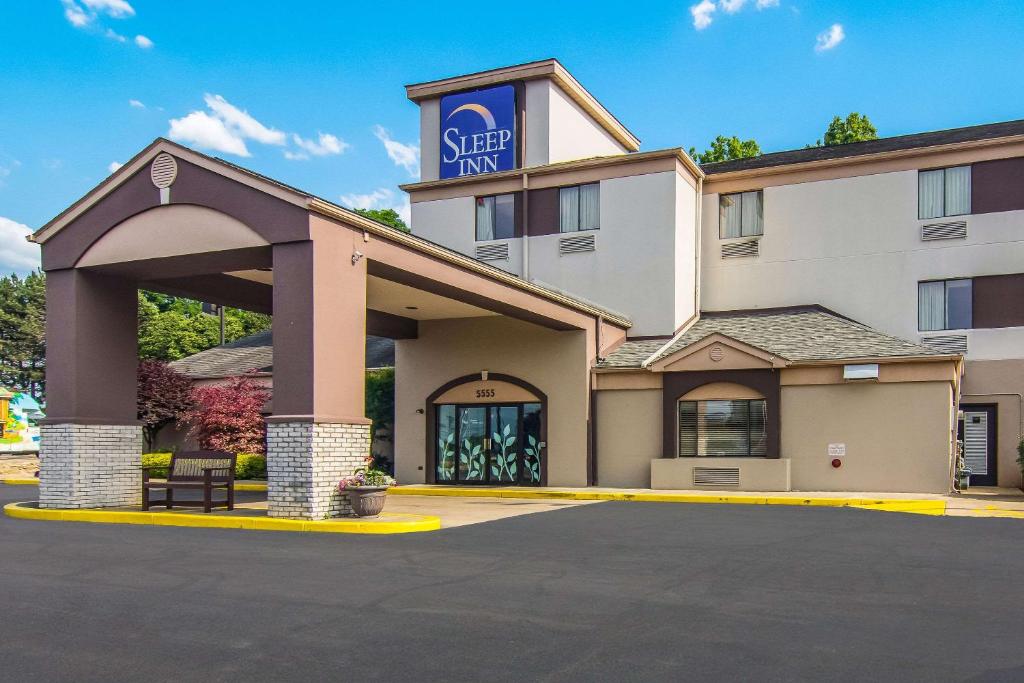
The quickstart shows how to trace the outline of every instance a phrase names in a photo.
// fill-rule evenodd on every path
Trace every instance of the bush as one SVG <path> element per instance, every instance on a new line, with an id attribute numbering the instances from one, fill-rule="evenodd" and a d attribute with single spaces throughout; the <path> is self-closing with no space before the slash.
<path id="1" fill-rule="evenodd" d="M 235 471 L 236 479 L 266 479 L 266 458 L 260 454 L 243 453 L 237 455 Z M 156 468 L 149 471 L 151 478 L 160 479 L 166 479 L 172 453 L 149 453 L 142 455 L 142 466 Z"/>

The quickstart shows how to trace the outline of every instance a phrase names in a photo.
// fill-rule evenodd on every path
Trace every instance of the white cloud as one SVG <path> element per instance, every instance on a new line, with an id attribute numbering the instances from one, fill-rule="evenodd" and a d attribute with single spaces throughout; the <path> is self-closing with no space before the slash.
<path id="1" fill-rule="evenodd" d="M 143 49 L 148 49 L 153 47 L 154 45 L 153 41 L 147 37 L 140 34 L 135 36 L 134 41 L 137 46 Z"/>
<path id="2" fill-rule="evenodd" d="M 780 0 L 757 0 L 756 5 L 758 10 L 769 8 L 778 7 L 780 3 Z"/>
<path id="3" fill-rule="evenodd" d="M 286 133 L 265 126 L 250 115 L 244 110 L 239 109 L 225 100 L 222 96 L 206 94 L 204 98 L 205 103 L 213 113 L 229 127 L 235 130 L 242 137 L 252 139 L 263 144 L 284 145 L 286 141 Z"/>
<path id="4" fill-rule="evenodd" d="M 693 18 L 693 25 L 698 30 L 702 30 L 708 27 L 712 22 L 712 15 L 716 10 L 716 6 L 714 2 L 710 0 L 703 0 L 698 4 L 690 7 L 690 12 Z"/>
<path id="5" fill-rule="evenodd" d="M 135 15 L 135 9 L 125 0 L 80 0 L 81 3 L 93 11 L 102 12 L 114 18 L 123 18 Z"/>
<path id="6" fill-rule="evenodd" d="M 0 217 L 0 269 L 4 272 L 14 271 L 19 272 L 27 272 L 39 267 L 40 263 L 40 251 L 38 245 L 27 242 L 25 238 L 32 231 L 25 225 L 4 217 Z"/>
<path id="7" fill-rule="evenodd" d="M 75 28 L 83 28 L 90 24 L 96 16 L 87 12 L 72 0 L 61 0 L 64 7 L 64 16 Z"/>
<path id="8" fill-rule="evenodd" d="M 343 153 L 350 147 L 348 143 L 334 135 L 320 132 L 317 140 L 306 139 L 296 134 L 291 135 L 293 142 L 302 151 L 296 152 L 285 150 L 284 154 L 286 158 L 294 160 L 308 159 L 310 155 L 317 156 L 339 155 Z"/>
<path id="9" fill-rule="evenodd" d="M 146 105 L 139 100 L 135 99 L 130 99 L 128 103 L 131 107 L 145 109 Z"/>
<path id="10" fill-rule="evenodd" d="M 113 161 L 108 165 L 107 170 L 110 175 L 123 167 L 123 164 L 116 161 Z"/>
<path id="11" fill-rule="evenodd" d="M 420 149 L 418 144 L 413 143 L 403 144 L 392 139 L 389 132 L 382 125 L 376 125 L 373 130 L 375 135 L 384 145 L 390 159 L 398 166 L 404 167 L 411 177 L 417 176 L 419 172 Z"/>
<path id="12" fill-rule="evenodd" d="M 107 28 L 104 33 L 105 37 L 123 43 L 127 41 L 127 39 L 125 36 L 121 35 L 109 28 Z"/>
<path id="13" fill-rule="evenodd" d="M 842 25 L 836 23 L 818 35 L 816 40 L 815 51 L 820 52 L 831 50 L 840 44 L 845 38 L 845 33 Z"/>
<path id="14" fill-rule="evenodd" d="M 252 156 L 247 148 L 244 140 L 238 132 L 229 128 L 224 121 L 203 111 L 193 111 L 184 117 L 170 120 L 170 127 L 168 135 L 171 139 L 193 144 L 200 147 L 244 157 Z"/>
<path id="15" fill-rule="evenodd" d="M 733 14 L 740 11 L 746 3 L 747 0 L 720 0 L 720 6 L 723 11 L 730 14 Z"/>
<path id="16" fill-rule="evenodd" d="M 343 204 L 354 209 L 380 209 L 391 208 L 395 210 L 407 225 L 410 224 L 410 217 L 411 213 L 409 200 L 406 195 L 401 201 L 396 203 L 395 194 L 392 190 L 382 187 L 365 194 L 345 194 L 340 197 Z"/>

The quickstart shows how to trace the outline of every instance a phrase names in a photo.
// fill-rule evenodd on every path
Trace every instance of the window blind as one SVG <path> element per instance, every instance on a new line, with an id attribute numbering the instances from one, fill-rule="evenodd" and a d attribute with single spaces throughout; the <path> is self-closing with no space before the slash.
<path id="1" fill-rule="evenodd" d="M 766 401 L 762 399 L 749 400 L 679 401 L 679 457 L 767 457 L 767 439 L 766 430 L 767 422 Z"/>

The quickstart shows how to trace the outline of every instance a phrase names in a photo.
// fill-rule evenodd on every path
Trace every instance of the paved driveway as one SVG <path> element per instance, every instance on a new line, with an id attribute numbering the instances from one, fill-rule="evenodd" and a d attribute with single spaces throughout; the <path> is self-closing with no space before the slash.
<path id="1" fill-rule="evenodd" d="M 1024 680 L 1024 524 L 1021 520 L 942 518 L 842 509 L 601 502 L 409 536 L 372 537 L 0 520 L 0 678 L 13 681 L 230 680 L 446 681 L 609 680 Z M 0 486 L 0 502 L 23 499 L 30 489 Z"/>

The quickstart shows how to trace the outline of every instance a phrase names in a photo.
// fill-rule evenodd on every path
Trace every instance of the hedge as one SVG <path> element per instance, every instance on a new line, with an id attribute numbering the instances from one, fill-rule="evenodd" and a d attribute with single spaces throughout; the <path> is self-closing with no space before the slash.
<path id="1" fill-rule="evenodd" d="M 266 459 L 263 455 L 242 453 L 237 455 L 235 471 L 236 479 L 250 480 L 259 479 L 266 479 Z M 167 471 L 170 463 L 171 453 L 149 453 L 142 455 L 142 466 L 156 468 L 150 471 L 150 477 L 162 479 L 167 477 Z"/>

